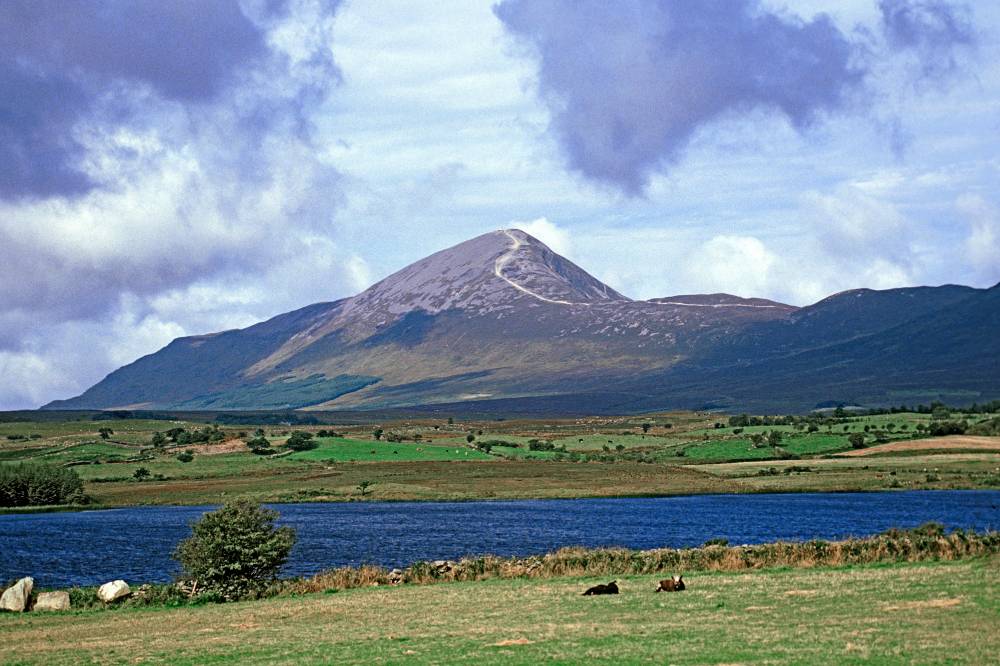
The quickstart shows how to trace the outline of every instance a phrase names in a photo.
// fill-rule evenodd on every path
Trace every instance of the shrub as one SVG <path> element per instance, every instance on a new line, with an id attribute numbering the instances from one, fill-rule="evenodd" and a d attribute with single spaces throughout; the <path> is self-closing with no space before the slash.
<path id="1" fill-rule="evenodd" d="M 946 421 L 936 423 L 932 423 L 927 430 L 931 436 L 937 436 L 960 435 L 965 434 L 968 426 L 966 422 Z"/>
<path id="2" fill-rule="evenodd" d="M 300 451 L 315 449 L 318 445 L 313 439 L 313 434 L 302 431 L 293 431 L 286 441 L 285 446 L 291 450 Z"/>
<path id="3" fill-rule="evenodd" d="M 29 463 L 22 463 L 17 465 L 0 465 L 0 506 L 32 506 L 62 504 L 69 502 L 83 501 L 82 489 L 83 483 L 75 471 L 69 468 Z"/>
<path id="4" fill-rule="evenodd" d="M 994 417 L 994 418 L 978 423 L 967 430 L 967 434 L 989 436 L 996 436 L 1000 435 L 1000 417 Z"/>
<path id="5" fill-rule="evenodd" d="M 245 441 L 245 443 L 250 449 L 252 453 L 259 455 L 268 455 L 274 453 L 269 440 L 263 436 L 259 435 Z"/>
<path id="6" fill-rule="evenodd" d="M 259 595 L 276 577 L 282 565 L 286 562 L 296 537 L 293 528 L 273 526 L 279 514 L 247 499 L 240 499 L 228 503 L 218 510 L 206 514 L 192 525 L 192 536 L 181 542 L 173 553 L 173 557 L 180 562 L 188 576 L 196 581 L 200 589 L 207 593 L 220 595 L 223 599 L 230 600 Z"/>
<path id="7" fill-rule="evenodd" d="M 189 450 L 185 450 L 176 456 L 177 460 L 183 463 L 187 463 L 192 461 L 194 457 L 193 452 Z"/>

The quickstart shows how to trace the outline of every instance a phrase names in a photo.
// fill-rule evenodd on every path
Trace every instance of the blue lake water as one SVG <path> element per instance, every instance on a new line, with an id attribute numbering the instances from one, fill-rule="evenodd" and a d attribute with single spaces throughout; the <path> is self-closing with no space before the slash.
<path id="1" fill-rule="evenodd" d="M 832 539 L 870 535 L 892 527 L 911 527 L 933 520 L 955 529 L 1000 529 L 1000 491 L 913 491 L 884 493 L 716 495 L 657 498 L 393 503 L 320 503 L 275 505 L 281 516 L 280 522 L 297 528 L 298 540 L 284 574 L 309 575 L 337 566 L 368 563 L 402 567 L 418 560 L 451 559 L 477 554 L 516 555 L 539 554 L 570 545 L 646 548 L 695 546 L 720 536 L 735 544 L 783 540 Z M 171 507 L 131 508 L 85 512 L 0 515 L 0 582 L 24 575 L 34 576 L 38 586 L 53 587 L 100 584 L 116 577 L 135 582 L 169 581 L 178 570 L 170 554 L 177 543 L 190 534 L 190 523 L 212 507 Z"/>

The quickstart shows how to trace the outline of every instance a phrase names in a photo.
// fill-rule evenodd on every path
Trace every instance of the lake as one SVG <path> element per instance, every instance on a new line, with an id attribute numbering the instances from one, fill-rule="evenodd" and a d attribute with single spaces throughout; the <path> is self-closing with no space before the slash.
<path id="1" fill-rule="evenodd" d="M 695 546 L 713 538 L 727 538 L 731 544 L 749 544 L 780 540 L 837 539 L 875 534 L 891 527 L 909 528 L 933 520 L 948 527 L 979 530 L 1000 528 L 1000 491 L 909 491 L 876 493 L 716 495 L 652 498 L 454 502 L 392 502 L 277 504 L 281 523 L 295 527 L 299 536 L 284 575 L 310 575 L 332 567 L 367 563 L 400 568 L 418 560 L 453 559 L 475 554 L 516 555 L 540 554 L 565 546 L 619 546 L 638 549 Z M 120 577 L 132 583 L 167 581 L 179 570 L 169 555 L 177 543 L 190 534 L 189 524 L 213 507 L 132 507 L 97 511 L 0 515 L 0 582 L 29 574 L 43 587 L 95 585 Z"/>

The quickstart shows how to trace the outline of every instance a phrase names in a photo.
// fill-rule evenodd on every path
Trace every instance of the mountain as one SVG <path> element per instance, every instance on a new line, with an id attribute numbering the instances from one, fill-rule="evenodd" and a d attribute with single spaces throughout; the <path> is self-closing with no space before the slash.
<path id="1" fill-rule="evenodd" d="M 805 308 L 724 294 L 682 295 L 639 301 L 620 294 L 521 230 L 509 229 L 485 234 L 427 257 L 399 271 L 352 298 L 308 306 L 245 329 L 183 338 L 114 372 L 80 396 L 45 406 L 54 409 L 148 408 L 196 410 L 311 408 L 327 410 L 443 406 L 453 410 L 612 412 L 711 407 L 805 410 L 828 401 L 900 402 L 899 396 L 969 396 L 975 399 L 1000 395 L 999 352 L 997 288 L 983 290 L 953 286 L 843 292 Z"/>

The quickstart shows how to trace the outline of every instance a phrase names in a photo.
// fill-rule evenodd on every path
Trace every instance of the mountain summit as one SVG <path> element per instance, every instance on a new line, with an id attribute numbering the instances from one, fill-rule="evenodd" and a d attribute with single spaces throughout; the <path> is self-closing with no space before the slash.
<path id="1" fill-rule="evenodd" d="M 415 310 L 436 314 L 453 308 L 485 315 L 528 298 L 549 304 L 570 305 L 629 300 L 523 231 L 510 229 L 488 233 L 429 256 L 393 274 L 352 299 L 344 314 L 350 316 L 368 316 L 372 313 L 396 315 Z"/>
<path id="2" fill-rule="evenodd" d="M 771 301 L 720 294 L 671 296 L 642 302 L 627 298 L 521 230 L 505 229 L 482 235 L 419 260 L 351 298 L 308 306 L 245 329 L 177 339 L 161 350 L 116 371 L 78 397 L 46 406 L 61 409 L 153 408 L 160 409 L 375 409 L 445 405 L 450 410 L 621 412 L 683 407 L 757 408 L 771 410 L 808 409 L 821 402 L 890 403 L 895 395 L 946 397 L 954 393 L 995 397 L 1000 393 L 1000 314 L 995 291 L 952 286 L 838 294 L 804 309 Z M 906 367 L 885 367 L 886 350 L 910 328 L 923 331 L 932 354 L 922 355 L 916 343 Z M 963 339 L 973 346 L 966 353 L 941 355 L 940 347 L 966 321 Z M 938 372 L 943 363 L 970 366 Z M 949 324 L 927 327 L 929 317 Z"/>

